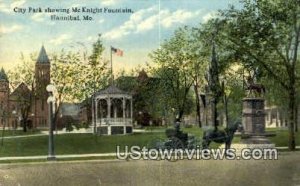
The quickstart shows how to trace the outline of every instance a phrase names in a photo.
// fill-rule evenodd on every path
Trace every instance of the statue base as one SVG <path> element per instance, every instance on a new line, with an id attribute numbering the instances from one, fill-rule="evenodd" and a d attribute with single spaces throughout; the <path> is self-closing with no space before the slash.
<path id="1" fill-rule="evenodd" d="M 245 135 L 245 134 L 241 136 L 241 143 L 244 144 L 271 144 L 271 143 L 269 139 L 267 139 L 267 135 L 265 134 L 249 134 Z"/>
<path id="2" fill-rule="evenodd" d="M 244 130 L 241 136 L 241 142 L 237 144 L 231 144 L 231 148 L 236 150 L 237 154 L 241 153 L 243 149 L 248 149 L 252 150 L 257 149 L 273 149 L 275 148 L 275 144 L 271 143 L 267 137 L 270 136 L 274 136 L 275 134 L 266 133 L 265 130 L 265 106 L 264 102 L 265 102 L 264 98 L 252 97 L 248 97 L 243 99 L 243 108 L 242 113 L 243 113 L 242 117 L 243 119 L 242 121 Z M 225 145 L 223 145 L 219 148 L 225 148 Z"/>

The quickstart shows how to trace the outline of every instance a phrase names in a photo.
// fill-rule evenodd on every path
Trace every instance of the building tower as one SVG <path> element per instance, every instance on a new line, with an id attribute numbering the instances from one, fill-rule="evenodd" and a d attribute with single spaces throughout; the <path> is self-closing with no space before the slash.
<path id="1" fill-rule="evenodd" d="M 48 94 L 46 90 L 46 86 L 50 83 L 50 61 L 48 57 L 45 49 L 42 45 L 37 61 L 35 65 L 35 87 L 34 92 L 35 96 L 34 111 L 35 119 L 34 123 L 35 127 L 47 127 L 48 121 L 48 109 L 47 102 Z"/>
<path id="2" fill-rule="evenodd" d="M 9 108 L 9 82 L 6 74 L 3 68 L 1 68 L 0 73 L 0 124 L 2 127 L 5 123 L 6 125 L 9 123 L 7 123 L 9 115 L 8 116 Z"/>

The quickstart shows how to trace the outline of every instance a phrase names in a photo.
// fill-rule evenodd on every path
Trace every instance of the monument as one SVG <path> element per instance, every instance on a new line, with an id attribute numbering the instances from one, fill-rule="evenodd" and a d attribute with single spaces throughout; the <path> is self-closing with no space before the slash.
<path id="1" fill-rule="evenodd" d="M 264 98 L 260 97 L 248 97 L 243 99 L 243 107 L 242 122 L 244 130 L 241 137 L 242 138 L 241 143 L 244 144 L 255 147 L 264 147 L 268 148 L 270 147 L 274 147 L 274 144 L 270 144 L 272 143 L 266 138 L 268 135 L 265 131 L 265 111 L 264 106 L 265 106 L 264 102 Z"/>
<path id="2" fill-rule="evenodd" d="M 240 149 L 243 148 L 262 148 L 260 149 L 269 148 L 274 148 L 276 144 L 272 144 L 267 137 L 275 134 L 269 134 L 265 132 L 265 100 L 263 97 L 265 90 L 264 86 L 261 84 L 254 83 L 253 78 L 248 78 L 248 83 L 246 89 L 248 92 L 247 97 L 243 99 L 242 121 L 243 127 L 243 131 L 241 135 L 241 144 L 232 144 L 232 148 Z"/>

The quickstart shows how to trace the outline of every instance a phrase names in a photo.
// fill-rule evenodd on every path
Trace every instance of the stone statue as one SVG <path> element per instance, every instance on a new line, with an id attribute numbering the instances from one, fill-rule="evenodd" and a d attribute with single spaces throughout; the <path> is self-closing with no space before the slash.
<path id="1" fill-rule="evenodd" d="M 248 97 L 261 97 L 265 94 L 266 90 L 264 86 L 264 85 L 257 83 L 256 84 L 254 80 L 255 76 L 255 73 L 252 78 L 251 75 L 248 76 L 246 80 L 246 90 L 248 91 L 247 96 Z"/>

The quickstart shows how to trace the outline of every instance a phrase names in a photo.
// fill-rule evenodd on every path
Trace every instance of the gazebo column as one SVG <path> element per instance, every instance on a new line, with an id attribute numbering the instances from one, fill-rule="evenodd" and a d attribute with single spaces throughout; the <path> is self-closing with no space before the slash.
<path id="1" fill-rule="evenodd" d="M 106 122 L 107 126 L 108 135 L 111 135 L 111 128 L 109 122 L 110 122 L 111 110 L 111 98 L 109 97 L 108 96 L 107 101 L 108 109 L 107 107 L 108 112 L 107 119 L 107 124 Z"/>
<path id="2" fill-rule="evenodd" d="M 107 112 L 108 110 L 107 114 L 107 118 L 110 118 L 111 114 L 111 101 L 109 96 L 107 99 Z"/>
<path id="3" fill-rule="evenodd" d="M 95 99 L 95 115 L 96 123 L 96 127 L 98 124 L 98 99 Z"/>
<path id="4" fill-rule="evenodd" d="M 123 116 L 123 123 L 125 123 L 124 128 L 124 134 L 126 134 L 126 124 L 127 126 L 126 120 L 126 116 L 125 112 L 126 108 L 126 101 L 125 97 L 123 97 L 122 102 Z"/>
<path id="5" fill-rule="evenodd" d="M 130 118 L 132 121 L 133 117 L 133 102 L 131 97 L 130 104 Z"/>
<path id="6" fill-rule="evenodd" d="M 122 101 L 123 105 L 122 109 L 123 107 L 123 117 L 125 120 L 126 116 L 126 99 L 127 98 L 123 97 L 123 103 Z"/>
<path id="7" fill-rule="evenodd" d="M 102 108 L 101 101 L 104 99 L 99 99 L 98 102 L 99 100 L 99 104 L 98 108 L 99 106 L 99 112 L 98 114 L 99 116 L 98 115 L 100 126 L 101 127 L 103 115 L 102 117 Z"/>
<path id="8" fill-rule="evenodd" d="M 117 106 L 116 102 L 118 101 L 114 101 L 113 110 L 113 118 L 117 118 L 117 109 L 118 111 Z"/>
<path id="9" fill-rule="evenodd" d="M 94 126 L 94 122 L 96 121 L 95 112 L 94 114 L 95 102 L 95 98 L 93 98 L 92 103 L 92 111 L 91 109 L 92 115 L 92 126 L 94 129 L 94 133 L 96 133 Z M 41 122 L 39 118 L 39 120 L 39 125 Z"/>

